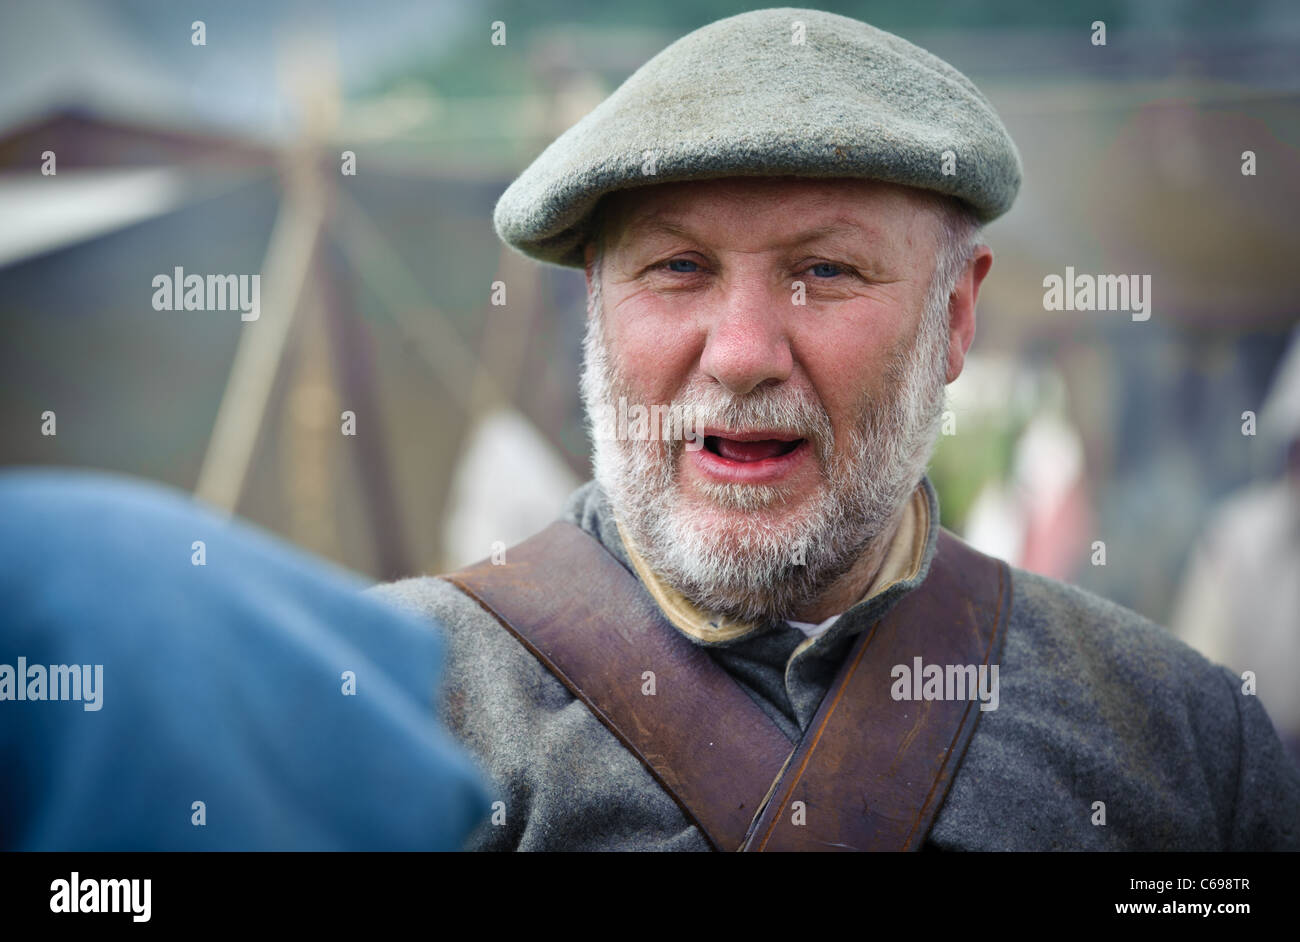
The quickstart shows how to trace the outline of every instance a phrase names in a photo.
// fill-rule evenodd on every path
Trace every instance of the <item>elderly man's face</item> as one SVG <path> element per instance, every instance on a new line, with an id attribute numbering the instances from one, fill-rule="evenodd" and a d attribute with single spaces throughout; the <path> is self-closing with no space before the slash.
<path id="1" fill-rule="evenodd" d="M 693 600 L 733 617 L 792 617 L 846 572 L 894 518 L 928 461 L 945 382 L 956 378 L 974 323 L 952 323 L 946 296 L 925 316 L 943 223 L 934 200 L 914 190 L 864 181 L 740 178 L 647 187 L 616 194 L 603 216 L 605 240 L 583 389 L 589 409 L 625 398 L 629 406 L 673 403 L 700 420 L 705 446 L 686 448 L 681 440 L 596 442 L 597 477 L 609 492 L 616 512 L 652 565 Z"/>

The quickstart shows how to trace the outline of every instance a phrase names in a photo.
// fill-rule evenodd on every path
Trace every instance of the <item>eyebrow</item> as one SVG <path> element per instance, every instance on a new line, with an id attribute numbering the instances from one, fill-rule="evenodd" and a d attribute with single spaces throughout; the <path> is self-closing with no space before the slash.
<path id="1" fill-rule="evenodd" d="M 865 229 L 857 225 L 842 223 L 833 223 L 826 225 L 802 230 L 782 239 L 776 247 L 790 247 L 828 238 L 848 236 L 858 239 L 868 239 L 879 236 L 875 230 Z M 660 234 L 698 240 L 699 236 L 688 227 L 672 220 L 655 216 L 644 216 L 632 220 L 626 225 L 625 232 L 635 231 L 650 234 Z"/>

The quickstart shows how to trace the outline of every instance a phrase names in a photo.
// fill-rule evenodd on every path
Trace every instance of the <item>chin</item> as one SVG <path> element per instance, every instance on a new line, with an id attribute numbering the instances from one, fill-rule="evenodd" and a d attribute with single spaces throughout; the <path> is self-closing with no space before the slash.
<path id="1" fill-rule="evenodd" d="M 792 522 L 804 516 L 803 508 L 811 502 L 805 497 L 767 486 L 697 485 L 686 503 L 694 513 L 724 527 L 729 523 L 766 523 L 777 526 L 784 521 Z"/>

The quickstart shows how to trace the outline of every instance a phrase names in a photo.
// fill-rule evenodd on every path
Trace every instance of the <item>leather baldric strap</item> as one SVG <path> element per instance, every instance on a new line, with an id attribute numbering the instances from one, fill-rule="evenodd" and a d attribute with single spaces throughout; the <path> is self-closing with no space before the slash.
<path id="1" fill-rule="evenodd" d="M 742 688 L 706 652 L 668 624 L 638 580 L 595 539 L 571 523 L 559 522 L 507 551 L 504 565 L 484 561 L 444 577 L 484 607 L 579 698 L 636 756 L 718 850 L 919 850 L 936 816 L 981 713 L 973 684 L 998 659 L 1011 600 L 1010 574 L 1006 564 L 978 553 L 943 529 L 927 578 L 859 636 L 801 741 L 795 746 Z M 894 699 L 925 691 L 948 699 Z M 929 686 L 909 676 L 920 668 Z M 959 679 L 964 697 L 952 697 Z"/>
<path id="2" fill-rule="evenodd" d="M 791 751 L 792 743 L 707 653 L 668 624 L 638 581 L 600 543 L 576 526 L 560 522 L 506 551 L 506 565 L 481 563 L 444 577 L 480 603 L 508 629 L 594 713 L 648 769 L 718 849 L 738 849 L 776 773 Z M 653 672 L 654 695 L 643 693 L 650 681 L 644 673 Z"/>

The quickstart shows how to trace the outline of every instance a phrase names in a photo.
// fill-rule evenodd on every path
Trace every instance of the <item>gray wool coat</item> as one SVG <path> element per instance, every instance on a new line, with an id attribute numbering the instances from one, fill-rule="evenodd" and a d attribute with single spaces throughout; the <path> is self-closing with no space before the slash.
<path id="1" fill-rule="evenodd" d="M 1300 850 L 1300 771 L 1286 753 L 1257 697 L 1241 693 L 1241 681 L 1138 614 L 1066 584 L 1013 568 L 1014 598 L 1000 664 L 1000 704 L 982 716 L 924 848 L 952 850 Z M 585 706 L 486 611 L 452 585 L 432 576 L 379 585 L 369 591 L 435 621 L 449 642 L 439 712 L 456 737 L 479 759 L 505 808 L 473 832 L 466 847 L 475 850 L 710 850 L 707 840 L 641 764 Z M 935 550 L 939 517 L 936 494 L 928 481 L 923 482 L 931 510 L 924 561 L 917 576 L 849 609 L 826 633 L 792 657 L 805 635 L 782 621 L 733 641 L 707 645 L 711 655 L 743 686 L 794 743 L 813 717 L 854 637 L 924 579 Z M 632 571 L 604 493 L 590 481 L 572 494 L 563 517 L 587 530 Z M 1105 803 L 1105 825 L 1093 824 L 1097 801 Z"/>

